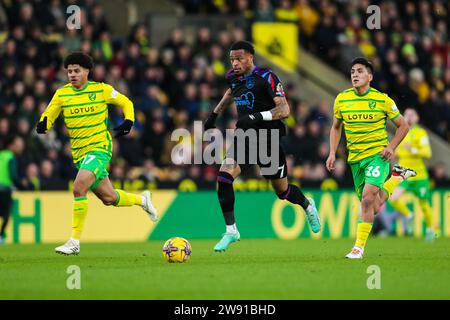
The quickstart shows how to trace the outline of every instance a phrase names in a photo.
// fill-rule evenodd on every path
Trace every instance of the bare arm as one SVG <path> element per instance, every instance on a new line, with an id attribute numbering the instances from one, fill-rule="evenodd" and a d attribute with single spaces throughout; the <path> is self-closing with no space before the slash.
<path id="1" fill-rule="evenodd" d="M 400 115 L 400 116 L 393 120 L 392 119 L 393 123 L 397 126 L 397 129 L 394 137 L 391 141 L 388 146 L 394 150 L 397 148 L 397 147 L 407 134 L 409 130 L 409 126 L 403 116 Z"/>
<path id="2" fill-rule="evenodd" d="M 342 120 L 340 120 L 335 117 L 333 121 L 333 123 L 330 130 L 330 145 L 329 156 L 326 162 L 326 166 L 329 171 L 333 171 L 335 169 L 334 164 L 336 159 L 335 155 L 338 147 L 342 132 Z"/>
<path id="3" fill-rule="evenodd" d="M 231 89 L 228 89 L 220 101 L 209 115 L 204 124 L 204 130 L 215 128 L 215 123 L 218 116 L 224 109 L 230 105 L 233 100 L 232 94 L 231 93 Z"/>
<path id="4" fill-rule="evenodd" d="M 394 154 L 394 152 L 397 147 L 404 138 L 408 132 L 409 130 L 409 126 L 404 118 L 400 114 L 400 116 L 393 120 L 392 119 L 393 123 L 397 126 L 397 129 L 393 139 L 391 141 L 386 148 L 381 151 L 381 155 L 383 159 L 390 159 Z"/>
<path id="5" fill-rule="evenodd" d="M 330 154 L 335 154 L 341 137 L 342 131 L 342 121 L 336 118 L 334 118 L 333 123 L 331 127 L 330 134 Z"/>
<path id="6" fill-rule="evenodd" d="M 273 99 L 275 103 L 275 107 L 269 111 L 272 115 L 272 120 L 275 120 L 284 119 L 288 117 L 290 113 L 290 108 L 288 103 L 285 97 L 282 97 L 278 96 Z"/>
<path id="7" fill-rule="evenodd" d="M 220 114 L 224 109 L 230 105 L 233 100 L 232 94 L 231 93 L 231 89 L 228 89 L 220 101 L 216 106 L 213 111 L 213 113 L 218 114 Z"/>

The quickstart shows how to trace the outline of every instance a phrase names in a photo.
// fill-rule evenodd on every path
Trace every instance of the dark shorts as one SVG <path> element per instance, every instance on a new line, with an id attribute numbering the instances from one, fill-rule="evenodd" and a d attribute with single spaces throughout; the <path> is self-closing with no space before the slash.
<path id="1" fill-rule="evenodd" d="M 12 191 L 10 190 L 0 190 L 0 216 L 3 217 L 9 216 L 11 210 L 12 204 Z"/>
<path id="2" fill-rule="evenodd" d="M 281 139 L 271 139 L 270 136 L 263 133 L 246 138 L 245 139 L 235 136 L 232 144 L 228 149 L 224 160 L 231 159 L 240 166 L 241 172 L 244 173 L 255 164 L 259 166 L 261 170 L 261 175 L 265 178 L 271 180 L 285 178 L 287 175 L 287 169 L 285 153 L 281 145 Z"/>

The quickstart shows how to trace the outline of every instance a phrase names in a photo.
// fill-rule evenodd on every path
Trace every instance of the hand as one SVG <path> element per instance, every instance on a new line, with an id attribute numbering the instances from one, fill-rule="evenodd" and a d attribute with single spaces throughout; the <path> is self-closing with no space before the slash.
<path id="1" fill-rule="evenodd" d="M 37 124 L 36 128 L 36 132 L 39 134 L 45 134 L 47 130 L 47 117 L 43 117 L 45 118 Z"/>
<path id="2" fill-rule="evenodd" d="M 211 113 L 206 120 L 204 124 L 204 129 L 205 131 L 209 129 L 216 128 L 215 123 L 218 116 L 218 114 L 213 112 L 211 112 Z"/>
<path id="3" fill-rule="evenodd" d="M 133 125 L 133 121 L 126 119 L 125 119 L 123 123 L 119 126 L 113 129 L 116 132 L 115 137 L 117 137 L 125 135 L 129 133 L 130 132 Z"/>
<path id="4" fill-rule="evenodd" d="M 329 155 L 326 161 L 326 166 L 327 170 L 331 172 L 334 171 L 335 167 L 334 165 L 336 160 L 335 154 L 329 154 Z"/>
<path id="5" fill-rule="evenodd" d="M 387 147 L 383 149 L 380 153 L 383 160 L 389 160 L 394 154 L 394 149 L 388 146 Z"/>
<path id="6" fill-rule="evenodd" d="M 259 113 L 250 114 L 243 116 L 237 120 L 236 127 L 239 128 L 245 129 L 250 128 L 250 127 L 263 119 L 262 115 L 258 112 Z"/>

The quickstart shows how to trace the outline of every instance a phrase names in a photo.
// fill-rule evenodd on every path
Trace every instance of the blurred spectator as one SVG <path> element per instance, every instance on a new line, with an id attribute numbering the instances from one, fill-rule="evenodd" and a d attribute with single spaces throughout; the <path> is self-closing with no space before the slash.
<path id="1" fill-rule="evenodd" d="M 255 22 L 271 22 L 275 21 L 275 17 L 273 11 L 273 9 L 269 0 L 258 0 L 253 18 Z"/>
<path id="2" fill-rule="evenodd" d="M 445 163 L 437 163 L 432 169 L 430 173 L 431 179 L 433 181 L 434 185 L 436 188 L 443 187 L 450 187 L 450 179 L 448 175 L 446 173 L 446 167 Z"/>
<path id="3" fill-rule="evenodd" d="M 23 151 L 25 146 L 23 140 L 19 137 L 10 135 L 7 139 L 3 140 L 5 146 L 0 149 L 0 216 L 2 220 L 0 228 L 0 245 L 5 243 L 5 233 L 11 212 L 13 202 L 12 191 L 17 188 L 22 189 L 20 178 L 18 173 L 17 158 Z"/>
<path id="4" fill-rule="evenodd" d="M 280 0 L 280 3 L 278 7 L 274 10 L 275 16 L 277 21 L 282 22 L 287 22 L 298 23 L 299 17 L 295 9 L 292 4 L 291 0 Z"/>
<path id="5" fill-rule="evenodd" d="M 24 187 L 25 190 L 40 190 L 40 186 L 39 169 L 38 165 L 35 163 L 29 163 L 26 169 L 26 176 L 23 178 L 22 183 Z"/>
<path id="6" fill-rule="evenodd" d="M 66 189 L 67 185 L 61 178 L 56 175 L 54 171 L 54 165 L 50 160 L 46 159 L 41 162 L 40 170 L 39 185 L 41 190 L 57 190 Z"/>

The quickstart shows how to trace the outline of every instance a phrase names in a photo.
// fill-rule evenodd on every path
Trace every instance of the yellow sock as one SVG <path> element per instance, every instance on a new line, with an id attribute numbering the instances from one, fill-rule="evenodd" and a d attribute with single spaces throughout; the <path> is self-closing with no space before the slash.
<path id="1" fill-rule="evenodd" d="M 395 200 L 390 202 L 390 203 L 394 209 L 406 217 L 410 217 L 411 216 L 411 212 L 410 211 L 404 202 L 399 199 Z"/>
<path id="2" fill-rule="evenodd" d="M 121 207 L 137 205 L 141 205 L 143 200 L 141 195 L 131 194 L 133 193 L 128 193 L 122 190 L 117 189 L 115 190 L 118 196 L 118 198 L 114 206 Z"/>
<path id="3" fill-rule="evenodd" d="M 358 222 L 357 227 L 357 238 L 355 244 L 355 246 L 357 246 L 361 248 L 364 248 L 369 235 L 372 228 L 372 223 L 364 222 Z"/>
<path id="4" fill-rule="evenodd" d="M 432 210 L 430 205 L 428 201 L 423 199 L 422 199 L 418 201 L 422 210 L 425 221 L 427 228 L 433 229 L 432 220 Z"/>
<path id="5" fill-rule="evenodd" d="M 80 240 L 81 234 L 83 230 L 84 223 L 87 215 L 88 209 L 88 202 L 87 197 L 81 197 L 79 198 L 75 198 L 74 201 L 73 209 L 72 224 L 72 238 L 75 239 Z"/>
<path id="6" fill-rule="evenodd" d="M 391 175 L 391 177 L 385 182 L 383 186 L 383 190 L 385 191 L 388 196 L 388 200 L 396 187 L 402 182 L 403 182 L 403 178 L 399 176 L 395 176 Z"/>

